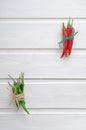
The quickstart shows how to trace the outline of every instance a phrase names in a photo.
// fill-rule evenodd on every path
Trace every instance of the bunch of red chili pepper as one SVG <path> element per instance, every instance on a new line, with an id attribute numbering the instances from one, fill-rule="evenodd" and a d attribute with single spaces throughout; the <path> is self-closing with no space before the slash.
<path id="1" fill-rule="evenodd" d="M 63 51 L 61 57 L 62 58 L 65 56 L 66 57 L 70 55 L 72 50 L 74 37 L 78 32 L 75 32 L 74 28 L 73 27 L 73 19 L 71 23 L 70 22 L 70 18 L 67 25 L 67 26 L 66 28 L 63 22 L 62 33 L 62 38 L 63 38 L 59 43 L 60 48 L 61 47 L 61 43 L 64 43 L 62 44 L 63 46 Z"/>

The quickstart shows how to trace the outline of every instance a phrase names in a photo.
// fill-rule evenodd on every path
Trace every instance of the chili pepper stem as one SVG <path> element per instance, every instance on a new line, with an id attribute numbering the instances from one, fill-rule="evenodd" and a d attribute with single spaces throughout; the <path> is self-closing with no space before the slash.
<path id="1" fill-rule="evenodd" d="M 70 27 L 70 19 L 72 18 L 69 18 L 68 22 L 67 27 Z"/>
<path id="2" fill-rule="evenodd" d="M 8 75 L 10 78 L 11 79 L 16 83 L 15 79 L 10 75 L 8 73 Z"/>
<path id="3" fill-rule="evenodd" d="M 65 29 L 65 26 L 63 21 L 62 26 L 63 24 L 62 29 Z"/>
<path id="4" fill-rule="evenodd" d="M 62 28 L 65 34 L 66 34 L 66 28 L 64 24 L 64 21 L 62 24 Z"/>
<path id="5" fill-rule="evenodd" d="M 73 26 L 73 20 L 72 18 L 71 27 L 72 29 Z"/>

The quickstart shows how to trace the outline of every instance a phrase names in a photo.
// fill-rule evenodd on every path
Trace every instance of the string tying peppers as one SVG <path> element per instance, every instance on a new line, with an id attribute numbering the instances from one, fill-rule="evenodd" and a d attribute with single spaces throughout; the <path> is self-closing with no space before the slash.
<path id="1" fill-rule="evenodd" d="M 74 37 L 78 32 L 79 31 L 75 32 L 75 29 L 73 27 L 73 19 L 71 23 L 70 22 L 70 18 L 67 25 L 67 26 L 66 28 L 63 22 L 62 33 L 62 39 L 59 43 L 58 42 L 60 49 L 62 44 L 63 48 L 63 51 L 61 57 L 61 58 L 66 57 L 70 55 L 72 50 Z"/>
<path id="2" fill-rule="evenodd" d="M 9 75 L 8 75 L 13 82 L 13 85 L 8 82 L 9 86 L 12 88 L 13 98 L 15 101 L 16 105 L 19 110 L 20 106 L 24 109 L 27 114 L 29 114 L 29 113 L 25 105 L 24 94 L 24 73 L 22 73 L 18 76 L 20 77 L 16 80 Z"/>

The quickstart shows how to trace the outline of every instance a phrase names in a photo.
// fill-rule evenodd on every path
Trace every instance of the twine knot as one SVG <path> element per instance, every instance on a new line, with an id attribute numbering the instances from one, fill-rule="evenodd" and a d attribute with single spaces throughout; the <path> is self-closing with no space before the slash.
<path id="1" fill-rule="evenodd" d="M 17 95 L 13 93 L 13 98 L 16 102 L 18 106 L 19 109 L 19 101 L 24 100 L 24 93 L 18 94 Z"/>
<path id="2" fill-rule="evenodd" d="M 61 47 L 61 45 L 59 45 L 69 40 L 73 40 L 75 35 L 79 32 L 77 31 L 76 33 L 74 30 L 74 34 L 71 36 L 63 38 L 60 42 L 58 42 L 60 49 Z"/>

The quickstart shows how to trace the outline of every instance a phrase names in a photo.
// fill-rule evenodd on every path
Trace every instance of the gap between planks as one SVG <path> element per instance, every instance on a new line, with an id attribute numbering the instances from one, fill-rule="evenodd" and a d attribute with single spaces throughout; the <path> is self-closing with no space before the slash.
<path id="1" fill-rule="evenodd" d="M 30 113 L 30 115 L 36 115 L 34 114 L 43 115 L 41 114 L 45 115 L 49 115 L 47 114 L 52 115 L 52 114 L 55 115 L 53 114 L 57 115 L 55 114 L 60 115 L 86 115 L 86 109 L 82 108 L 76 108 L 78 109 L 74 108 L 68 108 L 70 109 L 66 108 L 65 109 L 63 108 L 58 108 L 60 109 L 54 108 L 55 109 L 51 108 L 30 108 L 28 109 Z M 0 115 L 3 114 L 26 114 L 24 111 L 20 110 L 19 111 L 15 108 L 11 109 L 4 108 L 0 109 Z"/>
<path id="2" fill-rule="evenodd" d="M 66 83 L 70 83 L 69 84 L 71 83 L 73 84 L 77 83 L 75 84 L 79 83 L 83 84 L 81 83 L 85 84 L 86 82 L 86 78 L 24 78 L 26 83 L 26 85 L 28 80 L 30 84 L 49 84 L 49 83 L 51 84 L 56 83 L 54 84 L 60 83 L 64 83 L 62 84 Z M 0 83 L 6 84 L 5 83 L 10 79 L 8 78 L 0 78 Z M 16 79 L 15 76 L 14 78 Z"/>
<path id="3" fill-rule="evenodd" d="M 0 23 L 61 23 L 64 22 L 62 21 L 67 22 L 69 18 L 0 18 Z M 74 21 L 74 23 L 86 23 L 86 18 L 72 18 Z"/>
<path id="4" fill-rule="evenodd" d="M 40 49 L 0 49 L 0 56 L 2 54 L 6 54 L 4 55 L 9 54 L 40 54 L 38 55 L 43 54 L 60 54 L 62 50 L 60 49 L 44 49 L 38 48 Z M 72 55 L 82 55 L 86 54 L 86 49 L 73 49 L 72 52 L 71 56 Z M 58 47 L 58 46 L 57 45 L 57 47 Z M 60 57 L 59 56 L 59 58 L 60 58 Z"/>
<path id="5" fill-rule="evenodd" d="M 44 85 L 49 84 L 79 84 L 77 83 L 82 84 L 86 84 L 86 78 L 82 79 L 74 79 L 76 78 L 72 79 L 74 78 L 70 79 L 61 79 L 63 78 L 59 79 L 54 79 L 56 78 L 53 79 L 49 78 L 51 79 L 46 78 L 44 79 L 40 78 L 42 79 L 39 78 L 35 79 L 37 78 L 33 79 L 35 78 L 29 79 L 31 78 L 25 78 L 25 85 L 27 85 L 34 84 L 32 85 L 36 84 L 40 85 L 38 84 L 42 85 L 40 84 L 46 84 Z M 9 83 L 7 82 L 11 79 L 9 78 L 0 78 L 0 84 L 5 85 Z M 16 79 L 16 78 L 15 77 L 15 79 Z M 29 81 L 29 82 L 28 83 L 28 81 Z M 58 87 L 58 86 L 57 85 L 57 87 Z"/>
<path id="6" fill-rule="evenodd" d="M 12 52 L 10 51 L 14 52 L 17 51 L 23 52 L 21 51 L 59 51 L 61 49 L 59 48 L 58 47 L 58 42 L 57 44 L 57 48 L 0 48 L 0 52 L 6 52 L 4 51 Z M 74 51 L 80 51 L 78 50 L 85 51 L 86 51 L 86 48 L 73 48 Z"/>

